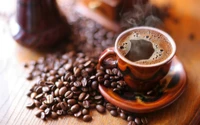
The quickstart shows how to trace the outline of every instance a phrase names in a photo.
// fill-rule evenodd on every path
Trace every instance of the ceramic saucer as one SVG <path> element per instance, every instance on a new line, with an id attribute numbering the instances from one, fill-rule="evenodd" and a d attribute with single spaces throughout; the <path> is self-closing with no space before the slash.
<path id="1" fill-rule="evenodd" d="M 131 112 L 142 113 L 152 112 L 153 111 L 158 110 L 167 106 L 171 104 L 177 99 L 179 98 L 184 91 L 186 87 L 186 74 L 182 64 L 178 59 L 179 58 L 175 57 L 172 60 L 172 64 L 168 73 L 160 82 L 159 80 L 159 84 L 155 89 L 156 95 L 154 92 L 153 96 L 150 91 L 148 94 L 144 94 L 133 92 L 125 92 L 122 94 L 118 94 L 115 92 L 113 92 L 111 88 L 107 88 L 103 85 L 99 85 L 99 90 L 106 100 L 115 105 L 123 109 Z"/>

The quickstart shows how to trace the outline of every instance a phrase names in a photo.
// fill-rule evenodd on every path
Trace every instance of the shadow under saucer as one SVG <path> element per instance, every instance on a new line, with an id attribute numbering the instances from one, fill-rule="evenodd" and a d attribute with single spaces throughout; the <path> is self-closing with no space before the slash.
<path id="1" fill-rule="evenodd" d="M 119 94 L 115 92 L 110 88 L 108 88 L 103 85 L 99 84 L 99 88 L 100 92 L 104 97 L 105 99 L 116 106 L 128 111 L 138 113 L 146 113 L 161 109 L 171 104 L 177 99 L 179 98 L 184 91 L 186 87 L 186 74 L 182 64 L 178 59 L 176 56 L 172 59 L 172 64 L 168 73 L 160 82 L 159 80 L 159 84 L 154 90 L 154 94 L 144 94 L 131 91 L 127 91 L 122 93 L 123 94 Z"/>

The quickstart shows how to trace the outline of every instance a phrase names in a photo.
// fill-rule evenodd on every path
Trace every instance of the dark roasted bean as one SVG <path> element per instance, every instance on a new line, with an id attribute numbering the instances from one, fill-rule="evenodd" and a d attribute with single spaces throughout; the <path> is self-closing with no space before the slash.
<path id="1" fill-rule="evenodd" d="M 59 81 L 55 82 L 55 84 L 57 88 L 61 88 L 63 86 L 63 82 L 62 81 Z"/>
<path id="2" fill-rule="evenodd" d="M 67 91 L 67 89 L 64 85 L 63 87 L 61 87 L 59 91 L 59 95 L 63 96 Z"/>
<path id="3" fill-rule="evenodd" d="M 98 82 L 97 81 L 93 81 L 91 85 L 92 89 L 96 90 L 98 87 Z"/>
<path id="4" fill-rule="evenodd" d="M 88 122 L 92 120 L 92 117 L 89 115 L 84 115 L 83 117 L 83 121 Z"/>
<path id="5" fill-rule="evenodd" d="M 84 115 L 89 114 L 89 110 L 84 108 L 82 111 L 83 116 Z"/>
<path id="6" fill-rule="evenodd" d="M 74 113 L 77 113 L 79 111 L 80 107 L 78 104 L 76 104 L 72 106 L 70 110 Z"/>
<path id="7" fill-rule="evenodd" d="M 84 103 L 81 105 L 85 108 L 89 108 L 90 106 L 90 102 L 86 100 L 82 102 Z"/>
<path id="8" fill-rule="evenodd" d="M 141 125 L 142 124 L 140 118 L 136 117 L 135 120 L 134 120 L 137 125 Z"/>
<path id="9" fill-rule="evenodd" d="M 76 113 L 73 115 L 77 118 L 80 117 L 82 114 L 81 110 Z"/>
<path id="10" fill-rule="evenodd" d="M 51 112 L 51 118 L 55 119 L 59 118 L 58 117 L 57 113 L 53 112 Z"/>
<path id="11" fill-rule="evenodd" d="M 68 104 L 73 105 L 77 103 L 78 102 L 74 99 L 68 99 L 67 102 Z"/>
<path id="12" fill-rule="evenodd" d="M 105 111 L 105 107 L 101 105 L 96 105 L 96 110 L 100 113 L 104 113 Z"/>
<path id="13" fill-rule="evenodd" d="M 38 110 L 35 112 L 35 116 L 39 118 L 41 115 L 42 110 Z"/>
<path id="14" fill-rule="evenodd" d="M 79 87 L 83 84 L 79 81 L 76 81 L 72 84 L 76 87 Z"/>
<path id="15" fill-rule="evenodd" d="M 126 114 L 122 113 L 120 113 L 120 117 L 125 120 L 127 119 L 127 118 Z"/>
<path id="16" fill-rule="evenodd" d="M 85 97 L 86 95 L 87 94 L 83 92 L 79 95 L 78 100 L 82 101 Z"/>
<path id="17" fill-rule="evenodd" d="M 117 110 L 111 110 L 110 113 L 111 115 L 116 117 L 117 115 L 118 117 L 118 113 Z"/>
<path id="18" fill-rule="evenodd" d="M 35 106 L 35 104 L 32 100 L 31 102 L 27 103 L 26 107 L 29 108 L 34 108 Z"/>
<path id="19" fill-rule="evenodd" d="M 69 99 L 73 97 L 73 92 L 71 91 L 67 91 L 64 96 L 65 96 L 65 98 Z"/>
<path id="20" fill-rule="evenodd" d="M 45 115 L 49 115 L 51 113 L 50 110 L 51 112 L 50 108 L 46 108 L 44 111 Z"/>
<path id="21" fill-rule="evenodd" d="M 132 116 L 128 116 L 127 119 L 127 121 L 133 121 L 134 119 L 134 117 Z"/>

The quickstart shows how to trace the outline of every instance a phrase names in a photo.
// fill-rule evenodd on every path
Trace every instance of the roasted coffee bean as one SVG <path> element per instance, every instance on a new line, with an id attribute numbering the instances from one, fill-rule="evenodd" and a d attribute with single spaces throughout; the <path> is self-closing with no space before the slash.
<path id="1" fill-rule="evenodd" d="M 138 125 L 133 121 L 129 121 L 128 124 L 129 125 Z"/>
<path id="2" fill-rule="evenodd" d="M 73 92 L 71 91 L 67 91 L 64 96 L 65 96 L 65 98 L 69 99 L 73 97 Z"/>
<path id="3" fill-rule="evenodd" d="M 75 76 L 78 77 L 81 73 L 81 69 L 76 67 L 74 67 L 73 71 Z"/>
<path id="4" fill-rule="evenodd" d="M 109 87 L 110 87 L 110 81 L 109 80 L 105 80 L 104 82 L 104 86 Z"/>
<path id="5" fill-rule="evenodd" d="M 83 117 L 83 121 L 88 122 L 92 120 L 92 117 L 89 115 L 84 115 Z"/>
<path id="6" fill-rule="evenodd" d="M 67 88 L 64 86 L 60 88 L 59 93 L 60 96 L 65 96 L 63 95 L 67 92 Z"/>
<path id="7" fill-rule="evenodd" d="M 137 125 L 141 125 L 142 123 L 140 119 L 141 118 L 136 117 L 134 120 Z"/>
<path id="8" fill-rule="evenodd" d="M 35 104 L 32 100 L 31 102 L 27 103 L 26 107 L 29 108 L 34 108 L 35 106 Z"/>
<path id="9" fill-rule="evenodd" d="M 117 108 L 113 105 L 111 103 L 107 103 L 106 106 L 106 110 L 107 108 L 110 112 L 112 110 L 116 110 Z"/>
<path id="10" fill-rule="evenodd" d="M 81 110 L 76 113 L 73 115 L 77 118 L 80 117 L 82 114 Z"/>
<path id="11" fill-rule="evenodd" d="M 47 94 L 46 99 L 44 102 L 45 104 L 49 104 L 53 103 L 54 99 L 52 95 L 48 95 Z"/>
<path id="12" fill-rule="evenodd" d="M 127 119 L 127 115 L 124 113 L 120 113 L 120 117 L 125 120 Z"/>
<path id="13" fill-rule="evenodd" d="M 36 94 L 35 99 L 37 99 L 37 100 L 41 98 L 42 98 L 44 94 L 42 93 L 37 95 Z"/>
<path id="14" fill-rule="evenodd" d="M 57 115 L 61 116 L 63 113 L 63 111 L 62 110 L 58 110 L 56 111 Z"/>
<path id="15" fill-rule="evenodd" d="M 78 100 L 82 101 L 85 97 L 86 95 L 87 94 L 83 92 L 79 95 Z"/>
<path id="16" fill-rule="evenodd" d="M 141 118 L 142 125 L 143 123 L 144 125 L 148 124 L 147 118 L 145 117 L 143 118 Z"/>
<path id="17" fill-rule="evenodd" d="M 42 86 L 42 90 L 44 93 L 50 91 L 50 88 L 48 86 L 44 86 L 43 88 Z"/>
<path id="18" fill-rule="evenodd" d="M 83 87 L 86 87 L 87 85 L 87 79 L 85 78 L 84 77 L 81 81 Z"/>
<path id="19" fill-rule="evenodd" d="M 77 103 L 78 102 L 74 99 L 68 99 L 67 102 L 68 104 L 73 105 Z"/>
<path id="20" fill-rule="evenodd" d="M 51 112 L 50 108 L 46 108 L 44 111 L 45 115 L 49 115 L 51 113 L 50 110 Z"/>
<path id="21" fill-rule="evenodd" d="M 97 81 L 93 81 L 91 85 L 92 89 L 96 90 L 98 87 L 98 82 Z"/>
<path id="22" fill-rule="evenodd" d="M 68 108 L 68 106 L 66 102 L 61 102 L 59 103 L 62 110 L 67 110 Z"/>
<path id="23" fill-rule="evenodd" d="M 46 104 L 42 104 L 39 108 L 43 110 L 44 110 L 48 107 L 47 106 Z"/>
<path id="24" fill-rule="evenodd" d="M 36 92 L 32 92 L 30 96 L 33 100 L 37 95 L 37 93 Z"/>
<path id="25" fill-rule="evenodd" d="M 34 100 L 34 103 L 36 107 L 40 107 L 41 106 L 41 102 L 37 100 Z"/>
<path id="26" fill-rule="evenodd" d="M 35 112 L 35 116 L 39 118 L 41 116 L 42 110 L 38 110 Z"/>
<path id="27" fill-rule="evenodd" d="M 106 108 L 101 105 L 96 105 L 96 110 L 100 113 L 105 113 L 106 110 L 104 109 Z"/>
<path id="28" fill-rule="evenodd" d="M 116 117 L 117 115 L 118 117 L 118 113 L 117 110 L 111 110 L 110 113 L 111 115 Z"/>
<path id="29" fill-rule="evenodd" d="M 82 114 L 84 115 L 89 114 L 89 110 L 84 108 L 83 110 L 82 108 Z"/>
<path id="30" fill-rule="evenodd" d="M 84 100 L 88 100 L 90 98 L 90 94 L 86 94 L 85 98 L 84 99 Z"/>
<path id="31" fill-rule="evenodd" d="M 83 84 L 79 81 L 77 81 L 72 84 L 76 87 L 79 87 Z"/>
<path id="32" fill-rule="evenodd" d="M 77 113 L 79 111 L 80 107 L 78 104 L 76 104 L 72 106 L 70 110 L 73 112 L 71 113 Z"/>
<path id="33" fill-rule="evenodd" d="M 96 100 L 99 100 L 103 98 L 101 95 L 96 95 L 98 96 L 94 96 L 95 101 Z"/>
<path id="34" fill-rule="evenodd" d="M 89 108 L 90 106 L 90 102 L 87 100 L 83 101 L 82 107 L 83 106 L 85 108 Z"/>
<path id="35" fill-rule="evenodd" d="M 134 119 L 134 117 L 132 116 L 128 116 L 127 119 L 127 121 L 133 121 Z"/>
<path id="36" fill-rule="evenodd" d="M 57 113 L 53 112 L 51 112 L 51 118 L 53 119 L 57 119 L 58 117 Z"/>
<path id="37" fill-rule="evenodd" d="M 59 81 L 55 82 L 55 84 L 57 88 L 61 88 L 63 86 L 63 82 L 62 81 Z"/>

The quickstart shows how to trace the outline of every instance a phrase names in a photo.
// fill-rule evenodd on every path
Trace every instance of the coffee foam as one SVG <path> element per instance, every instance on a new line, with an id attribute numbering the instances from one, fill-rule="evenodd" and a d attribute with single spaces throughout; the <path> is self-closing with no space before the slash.
<path id="1" fill-rule="evenodd" d="M 127 34 L 122 37 L 118 43 L 118 51 L 124 56 L 129 52 L 131 48 L 131 44 L 130 40 L 138 40 L 143 39 L 152 43 L 154 49 L 154 53 L 152 55 L 149 59 L 145 59 L 137 61 L 135 61 L 135 63 L 147 65 L 151 64 L 155 64 L 163 61 L 168 57 L 169 57 L 172 52 L 172 46 L 169 42 L 166 37 L 155 31 L 151 30 L 142 29 L 138 29 L 133 31 L 127 33 Z"/>

